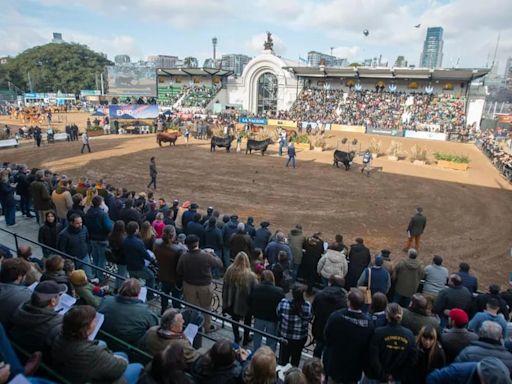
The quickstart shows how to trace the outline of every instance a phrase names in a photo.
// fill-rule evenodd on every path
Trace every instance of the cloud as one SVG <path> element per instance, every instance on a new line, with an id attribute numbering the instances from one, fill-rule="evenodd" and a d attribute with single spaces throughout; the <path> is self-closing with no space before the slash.
<path id="1" fill-rule="evenodd" d="M 360 46 L 352 46 L 350 47 L 338 47 L 333 49 L 333 55 L 337 57 L 344 58 L 346 58 L 349 62 L 349 63 L 360 60 L 361 58 L 362 50 Z"/>
<path id="2" fill-rule="evenodd" d="M 254 35 L 246 42 L 246 46 L 253 54 L 257 54 L 261 53 L 264 49 L 264 43 L 267 39 L 267 33 L 260 33 L 255 35 Z M 280 55 L 285 54 L 287 50 L 285 45 L 281 38 L 277 34 L 272 34 L 272 38 L 274 46 L 273 47 L 275 53 Z"/>

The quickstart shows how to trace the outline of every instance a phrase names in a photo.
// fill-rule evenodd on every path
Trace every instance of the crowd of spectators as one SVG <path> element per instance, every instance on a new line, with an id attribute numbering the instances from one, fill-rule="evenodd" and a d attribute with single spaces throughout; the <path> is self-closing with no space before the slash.
<path id="1" fill-rule="evenodd" d="M 478 281 L 464 262 L 458 271 L 449 272 L 440 256 L 434 256 L 430 265 L 420 263 L 416 249 L 409 249 L 405 257 L 393 259 L 385 248 L 373 256 L 361 237 L 348 247 L 340 234 L 330 241 L 317 232 L 307 235 L 299 224 L 287 231 L 271 230 L 271 222 L 261 221 L 258 227 L 251 216 L 244 222 L 235 214 L 223 215 L 211 206 L 203 212 L 195 202 L 174 200 L 171 204 L 149 192 L 138 193 L 81 177 L 76 184 L 64 175 L 5 163 L 0 188 L 0 201 L 5 214 L 11 215 L 9 202 L 16 191 L 23 198 L 22 211 L 27 220 L 39 220 L 39 242 L 73 257 L 69 259 L 45 250 L 43 260 L 32 257 L 30 247 L 20 245 L 15 258 L 3 249 L 0 273 L 0 321 L 6 332 L 2 344 L 12 343 L 33 355 L 29 363 L 42 359 L 71 382 L 214 383 L 277 383 L 276 365 L 298 367 L 303 361 L 303 350 L 312 332 L 315 359 L 304 362 L 302 371 L 290 368 L 281 379 L 286 383 L 323 383 L 325 378 L 335 383 L 376 382 L 433 383 L 487 381 L 509 383 L 512 358 L 508 327 L 512 297 L 512 289 L 503 291 L 493 283 L 485 293 L 478 293 Z M 232 317 L 233 340 L 220 339 L 207 351 L 197 349 L 184 333 L 185 321 L 181 300 L 207 310 L 212 310 L 212 280 L 222 283 L 222 312 Z M 130 363 L 124 353 L 111 353 L 104 341 L 94 339 L 98 312 L 105 316 L 100 330 L 153 354 L 153 360 L 144 370 L 140 364 Z M 155 288 L 171 295 L 171 301 L 161 295 L 159 313 L 154 311 L 153 290 L 147 291 L 147 303 L 140 300 L 142 280 L 148 288 Z M 34 372 L 33 365 L 24 366 L 2 349 L 1 359 L 12 365 L 8 375 Z M 76 297 L 77 303 L 62 316 L 61 301 L 63 293 Z M 201 323 L 205 333 L 217 332 L 217 324 L 204 312 Z M 275 336 L 263 338 L 245 327 L 241 336 L 238 322 Z M 109 263 L 123 279 L 110 280 L 103 270 Z"/>
<path id="2" fill-rule="evenodd" d="M 490 131 L 487 133 L 482 133 L 479 137 L 477 141 L 477 145 L 479 145 L 486 156 L 491 160 L 494 165 L 499 171 L 507 180 L 512 181 L 512 150 L 505 150 L 502 146 L 503 142 L 497 141 L 495 138 L 493 133 Z"/>
<path id="3" fill-rule="evenodd" d="M 187 87 L 186 85 L 183 89 L 184 94 L 184 98 L 182 99 L 181 106 L 185 108 L 190 108 L 194 107 L 199 108 L 204 108 L 208 105 L 218 92 L 218 87 L 213 86 L 200 85 L 202 86 L 193 86 Z"/>
<path id="4" fill-rule="evenodd" d="M 366 90 L 345 92 L 339 89 L 305 88 L 299 95 L 290 110 L 290 117 L 294 120 L 306 122 L 331 123 L 353 125 L 362 125 L 366 127 L 382 129 L 408 129 L 421 131 L 426 130 L 442 132 L 448 132 L 459 131 L 465 128 L 465 98 L 446 94 L 434 94 L 393 92 Z"/>

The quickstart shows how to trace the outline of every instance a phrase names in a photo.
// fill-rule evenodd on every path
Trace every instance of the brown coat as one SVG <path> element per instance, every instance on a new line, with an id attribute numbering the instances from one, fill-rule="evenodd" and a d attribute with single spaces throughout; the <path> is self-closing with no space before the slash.
<path id="1" fill-rule="evenodd" d="M 177 270 L 177 266 L 180 256 L 184 253 L 183 249 L 174 244 L 168 245 L 164 244 L 161 239 L 156 239 L 153 250 L 157 261 L 158 269 L 158 277 L 161 282 L 172 283 L 176 283 L 178 280 Z"/>
<path id="2" fill-rule="evenodd" d="M 180 344 L 183 348 L 184 358 L 186 363 L 189 364 L 193 363 L 200 355 L 198 351 L 194 349 L 183 333 L 176 334 L 178 333 L 163 332 L 159 330 L 159 326 L 154 326 L 149 328 L 144 336 L 141 344 L 143 348 L 153 355 L 163 350 L 168 346 L 174 344 Z"/>

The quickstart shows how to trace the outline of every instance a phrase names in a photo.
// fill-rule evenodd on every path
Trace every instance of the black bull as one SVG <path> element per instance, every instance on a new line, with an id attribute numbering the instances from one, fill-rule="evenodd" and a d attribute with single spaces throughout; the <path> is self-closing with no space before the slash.
<path id="1" fill-rule="evenodd" d="M 272 140 L 268 139 L 260 141 L 251 139 L 247 140 L 246 153 L 252 153 L 252 150 L 259 151 L 261 151 L 262 157 L 270 144 L 272 144 Z"/>
<path id="2" fill-rule="evenodd" d="M 337 150 L 335 150 L 333 154 L 333 167 L 335 164 L 338 168 L 339 167 L 338 163 L 341 162 L 345 167 L 345 168 L 347 172 L 350 168 L 351 163 L 355 156 L 355 152 L 354 151 L 348 152 Z"/>
<path id="3" fill-rule="evenodd" d="M 231 144 L 235 137 L 231 136 L 223 137 L 213 136 L 211 140 L 211 151 L 215 151 L 216 147 L 225 147 L 227 152 L 230 152 Z"/>

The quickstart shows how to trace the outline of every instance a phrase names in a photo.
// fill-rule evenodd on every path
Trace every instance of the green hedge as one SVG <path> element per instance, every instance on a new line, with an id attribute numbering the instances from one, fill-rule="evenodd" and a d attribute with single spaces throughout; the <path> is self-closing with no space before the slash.
<path id="1" fill-rule="evenodd" d="M 294 142 L 296 143 L 305 144 L 309 144 L 310 142 L 308 135 L 304 134 L 306 135 L 300 135 L 295 137 Z"/>
<path id="2" fill-rule="evenodd" d="M 470 160 L 468 156 L 464 155 L 458 155 L 440 152 L 435 152 L 434 155 L 435 159 L 438 160 L 451 161 L 449 162 L 468 164 L 470 163 Z"/>

